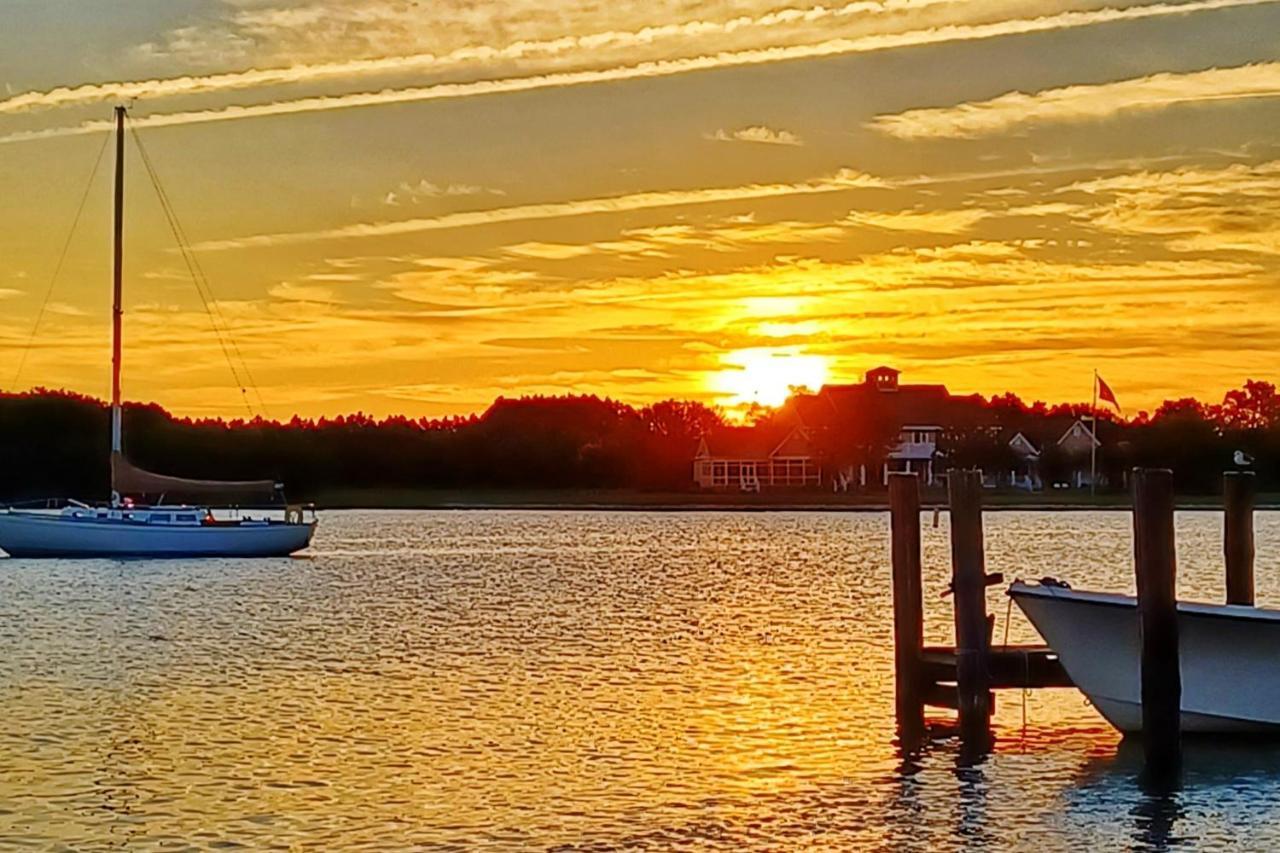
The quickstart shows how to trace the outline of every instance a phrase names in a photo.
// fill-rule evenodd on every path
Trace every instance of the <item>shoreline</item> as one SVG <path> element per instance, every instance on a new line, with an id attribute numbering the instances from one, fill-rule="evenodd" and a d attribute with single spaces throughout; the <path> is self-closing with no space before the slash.
<path id="1" fill-rule="evenodd" d="M 313 501 L 319 510 L 569 511 L 622 512 L 888 512 L 887 494 L 833 496 L 815 493 L 766 495 L 711 493 L 645 492 L 620 490 L 369 490 L 339 490 L 318 495 Z M 1097 495 L 1052 495 L 992 491 L 984 494 L 983 510 L 1058 512 L 1132 508 L 1128 493 Z M 1222 509 L 1222 497 L 1217 495 L 1185 495 L 1177 498 L 1176 509 L 1213 511 Z M 947 510 L 946 493 L 931 491 L 922 495 L 922 510 Z M 1260 494 L 1255 507 L 1259 511 L 1280 510 L 1280 494 Z"/>

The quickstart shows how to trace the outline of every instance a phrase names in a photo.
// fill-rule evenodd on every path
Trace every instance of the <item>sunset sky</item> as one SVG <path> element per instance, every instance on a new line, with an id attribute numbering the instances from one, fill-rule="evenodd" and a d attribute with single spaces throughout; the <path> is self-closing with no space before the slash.
<path id="1" fill-rule="evenodd" d="M 1087 399 L 1096 366 L 1129 411 L 1184 394 L 1216 399 L 1247 378 L 1280 379 L 1280 2 L 1244 0 L 1127 3 L 1006 0 L 649 1 L 608 3 L 560 0 L 5 0 L 0 67 L 0 388 L 64 387 L 101 397 L 109 392 L 110 150 L 103 156 L 78 230 L 21 372 L 19 364 L 116 104 L 125 102 L 212 287 L 218 320 L 231 328 L 230 359 L 261 391 L 244 399 L 130 142 L 125 395 L 193 415 L 316 415 L 355 411 L 433 415 L 478 411 L 497 395 L 591 392 L 637 403 L 674 396 L 729 404 L 777 402 L 788 386 L 855 380 L 881 362 L 902 368 L 905 381 L 944 382 L 956 392 L 1013 392 L 1050 401 Z"/>

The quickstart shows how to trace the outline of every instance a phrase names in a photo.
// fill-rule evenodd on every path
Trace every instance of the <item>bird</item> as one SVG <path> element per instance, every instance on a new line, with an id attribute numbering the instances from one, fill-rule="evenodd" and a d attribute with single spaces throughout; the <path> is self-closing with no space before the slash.
<path id="1" fill-rule="evenodd" d="M 1248 467 L 1252 465 L 1255 459 L 1241 450 L 1236 450 L 1234 453 L 1233 460 L 1234 464 L 1239 467 Z"/>

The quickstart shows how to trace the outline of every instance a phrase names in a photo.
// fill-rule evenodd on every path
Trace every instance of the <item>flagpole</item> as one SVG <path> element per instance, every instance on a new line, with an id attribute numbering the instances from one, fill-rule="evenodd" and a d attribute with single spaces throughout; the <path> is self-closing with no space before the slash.
<path id="1" fill-rule="evenodd" d="M 1098 441 L 1097 436 L 1097 411 L 1098 389 L 1098 371 L 1094 369 L 1093 393 L 1090 430 L 1091 434 L 1091 496 L 1096 496 L 1096 462 Z"/>

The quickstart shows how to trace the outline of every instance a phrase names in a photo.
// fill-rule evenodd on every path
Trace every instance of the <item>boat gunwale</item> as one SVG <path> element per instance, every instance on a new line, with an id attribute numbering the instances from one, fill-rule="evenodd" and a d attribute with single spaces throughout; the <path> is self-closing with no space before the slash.
<path id="1" fill-rule="evenodd" d="M 1016 580 L 1005 593 L 1015 600 L 1020 596 L 1058 600 L 1105 607 L 1137 608 L 1137 597 L 1118 593 L 1096 592 L 1057 587 L 1048 587 Z M 1280 610 L 1244 605 L 1211 604 L 1206 602 L 1189 602 L 1179 601 L 1176 608 L 1179 614 L 1229 620 L 1244 620 L 1273 623 L 1280 623 Z"/>

